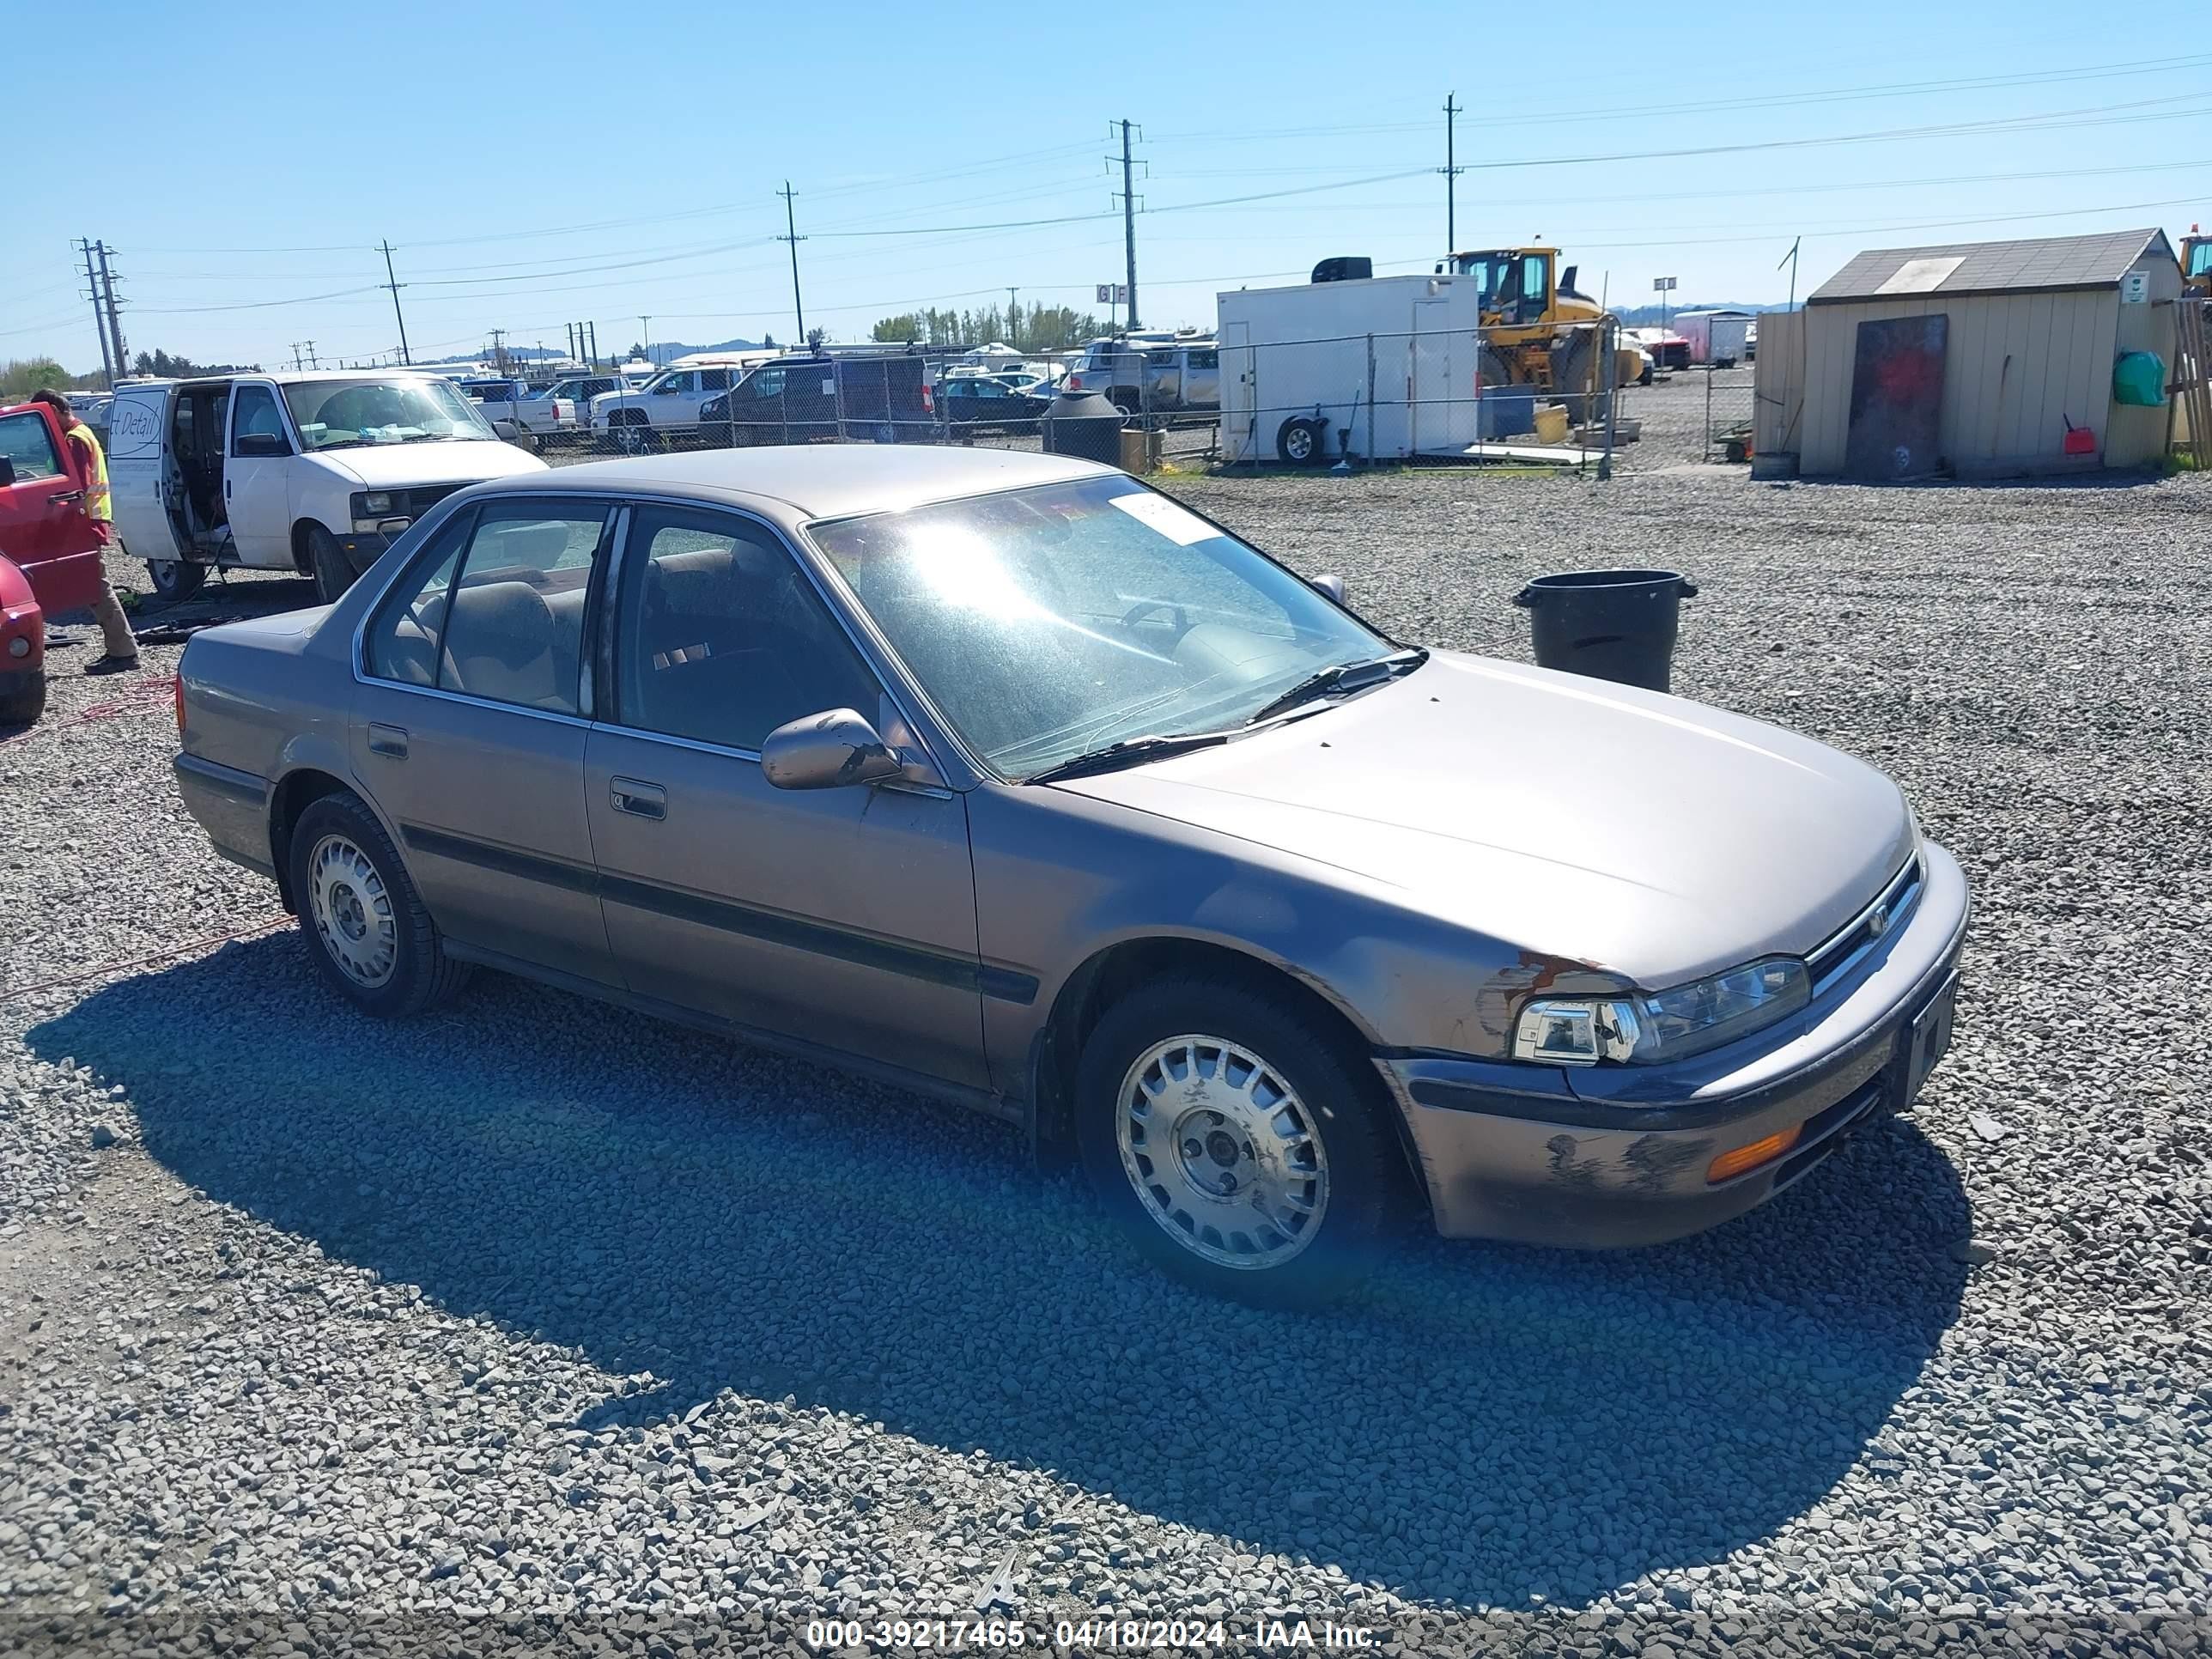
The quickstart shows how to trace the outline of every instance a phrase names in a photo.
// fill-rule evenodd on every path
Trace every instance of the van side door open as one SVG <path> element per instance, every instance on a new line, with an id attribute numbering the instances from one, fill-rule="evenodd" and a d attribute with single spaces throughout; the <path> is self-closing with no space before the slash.
<path id="1" fill-rule="evenodd" d="M 118 537 L 128 555 L 149 561 L 174 562 L 186 551 L 169 506 L 170 491 L 178 486 L 172 453 L 172 408 L 177 388 L 170 384 L 118 387 L 109 413 L 108 456 L 113 514 Z"/>

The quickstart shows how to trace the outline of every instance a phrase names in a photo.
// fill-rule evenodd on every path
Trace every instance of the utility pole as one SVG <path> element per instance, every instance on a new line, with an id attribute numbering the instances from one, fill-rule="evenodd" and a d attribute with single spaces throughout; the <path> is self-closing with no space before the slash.
<path id="1" fill-rule="evenodd" d="M 112 390 L 116 383 L 118 370 L 112 360 L 101 301 L 100 286 L 94 267 L 92 245 L 89 240 L 81 239 L 77 244 L 83 252 L 89 293 L 94 311 L 96 331 L 109 388 Z"/>
<path id="2" fill-rule="evenodd" d="M 596 371 L 599 357 L 596 347 L 596 321 L 592 320 L 579 326 L 588 333 L 588 360 L 590 367 Z"/>
<path id="3" fill-rule="evenodd" d="M 648 362 L 652 364 L 655 361 L 653 357 L 649 330 L 650 316 L 640 315 L 642 334 L 641 343 Z"/>
<path id="4" fill-rule="evenodd" d="M 802 349 L 806 343 L 807 337 L 804 319 L 797 249 L 798 241 L 803 240 L 796 232 L 793 189 L 787 178 L 780 193 L 787 203 L 787 235 L 781 239 L 790 244 L 795 313 L 798 330 L 797 345 Z"/>
<path id="5" fill-rule="evenodd" d="M 1007 317 L 1008 338 L 1006 343 L 1019 349 L 1018 331 L 1018 288 L 1008 287 L 1009 304 Z"/>
<path id="6" fill-rule="evenodd" d="M 105 295 L 108 326 L 115 362 L 118 366 L 128 362 L 115 297 L 113 281 L 108 261 L 108 251 L 103 242 L 95 242 L 94 246 L 98 259 L 101 288 Z"/>
<path id="7" fill-rule="evenodd" d="M 411 367 L 411 356 L 408 345 L 398 295 L 402 285 L 398 283 L 392 270 L 392 248 L 387 240 L 380 245 L 387 271 L 387 283 L 384 286 L 392 293 L 400 340 L 400 349 L 403 363 Z"/>
<path id="8" fill-rule="evenodd" d="M 319 370 L 319 363 L 315 352 L 315 343 L 311 340 L 305 342 L 309 368 Z"/>
<path id="9" fill-rule="evenodd" d="M 1133 219 L 1133 165 L 1131 145 L 1132 122 L 1125 118 L 1119 123 L 1121 132 L 1127 296 L 1124 331 L 1133 331 L 1139 326 L 1138 289 Z"/>
<path id="10" fill-rule="evenodd" d="M 302 343 L 292 343 L 291 347 L 295 355 L 295 372 L 302 369 L 301 351 Z"/>
<path id="11" fill-rule="evenodd" d="M 490 332 L 493 346 L 494 364 L 498 372 L 502 374 L 507 374 L 507 358 L 502 343 L 506 330 L 494 328 Z"/>
<path id="12" fill-rule="evenodd" d="M 1795 310 L 1795 287 L 1796 280 L 1799 250 L 1802 240 L 1801 236 L 1794 240 L 1790 249 L 1782 260 L 1778 262 L 1778 270 L 1785 263 L 1790 266 L 1790 296 L 1789 309 Z"/>
<path id="13" fill-rule="evenodd" d="M 1463 170 L 1455 164 L 1455 118 L 1462 107 L 1455 105 L 1455 93 L 1449 94 L 1443 111 L 1447 117 L 1447 160 L 1445 167 L 1439 170 L 1447 177 L 1447 240 L 1445 252 L 1448 258 L 1456 251 L 1455 221 L 1455 179 Z"/>

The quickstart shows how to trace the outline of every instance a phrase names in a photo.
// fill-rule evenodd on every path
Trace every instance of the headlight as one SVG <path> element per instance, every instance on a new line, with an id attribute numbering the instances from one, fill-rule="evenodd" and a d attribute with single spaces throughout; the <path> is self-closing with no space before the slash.
<path id="1" fill-rule="evenodd" d="M 387 492 L 368 492 L 364 498 L 364 505 L 368 514 L 381 514 L 391 511 L 392 499 Z"/>
<path id="2" fill-rule="evenodd" d="M 1514 1038 L 1515 1059 L 1554 1064 L 1589 1065 L 1605 1060 L 1645 1064 L 1679 1059 L 1731 1042 L 1805 1006 L 1810 997 L 1809 975 L 1802 960 L 1774 957 L 1661 992 L 1610 998 L 1541 999 L 1529 1003 L 1521 1012 Z"/>

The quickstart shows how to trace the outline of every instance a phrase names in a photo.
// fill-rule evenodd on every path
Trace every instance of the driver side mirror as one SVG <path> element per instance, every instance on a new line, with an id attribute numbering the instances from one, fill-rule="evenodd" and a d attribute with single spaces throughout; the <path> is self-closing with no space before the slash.
<path id="1" fill-rule="evenodd" d="M 1348 605 L 1346 586 L 1341 575 L 1333 573 L 1326 573 L 1310 579 L 1310 586 L 1325 595 L 1340 606 Z"/>
<path id="2" fill-rule="evenodd" d="M 243 433 L 237 435 L 234 443 L 234 453 L 240 458 L 276 458 L 289 456 L 291 453 L 289 443 L 283 434 L 263 433 Z"/>
<path id="3" fill-rule="evenodd" d="M 789 722 L 771 732 L 762 744 L 761 762 L 766 781 L 781 789 L 805 790 L 874 784 L 901 776 L 904 769 L 869 720 L 851 708 L 836 708 Z"/>

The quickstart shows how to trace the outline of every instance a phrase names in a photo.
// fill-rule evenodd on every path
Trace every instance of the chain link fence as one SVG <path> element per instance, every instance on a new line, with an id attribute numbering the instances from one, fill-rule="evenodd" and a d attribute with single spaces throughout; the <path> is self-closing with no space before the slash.
<path id="1" fill-rule="evenodd" d="M 1498 461 L 1608 472 L 1613 467 L 1742 459 L 1749 447 L 1753 393 L 1751 368 L 1657 370 L 1611 317 L 1559 329 L 1435 327 L 1255 341 L 1249 326 L 1228 326 L 1224 341 L 1194 334 L 1102 342 L 1080 350 L 1022 354 L 1004 348 L 832 347 L 816 354 L 757 352 L 684 360 L 635 385 L 608 374 L 582 374 L 528 395 L 487 391 L 482 407 L 506 437 L 556 465 L 604 457 L 821 442 L 929 443 L 1039 450 L 1056 397 L 1079 392 L 1146 437 L 1124 453 L 1133 465 L 1313 466 Z"/>

